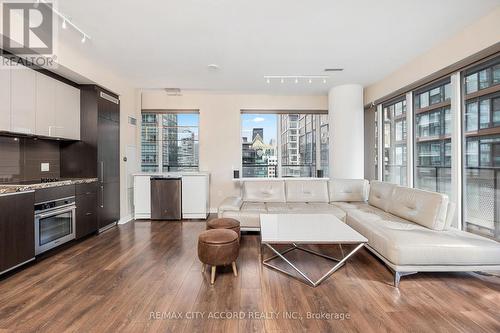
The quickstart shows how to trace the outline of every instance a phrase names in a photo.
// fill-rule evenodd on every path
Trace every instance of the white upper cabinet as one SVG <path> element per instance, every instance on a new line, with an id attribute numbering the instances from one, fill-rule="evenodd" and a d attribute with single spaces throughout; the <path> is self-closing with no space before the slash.
<path id="1" fill-rule="evenodd" d="M 74 87 L 56 80 L 55 89 L 55 110 L 56 132 L 55 136 L 68 139 L 80 140 L 80 90 Z"/>
<path id="2" fill-rule="evenodd" d="M 14 132 L 28 134 L 35 134 L 36 110 L 36 72 L 28 68 L 19 66 L 10 70 L 11 76 L 11 131 Z"/>
<path id="3" fill-rule="evenodd" d="M 28 134 L 74 140 L 80 140 L 80 90 L 74 87 L 46 75 L 23 66 L 18 66 L 10 69 L 0 68 L 0 131 L 6 131 L 23 134 Z"/>
<path id="4" fill-rule="evenodd" d="M 2 67 L 0 70 L 0 131 L 11 131 L 11 93 L 10 82 L 11 70 L 7 67 Z M 5 60 L 0 56 L 0 62 Z"/>
<path id="5" fill-rule="evenodd" d="M 56 81 L 48 76 L 40 73 L 36 73 L 36 135 L 47 136 L 56 136 L 57 132 L 56 121 Z"/>

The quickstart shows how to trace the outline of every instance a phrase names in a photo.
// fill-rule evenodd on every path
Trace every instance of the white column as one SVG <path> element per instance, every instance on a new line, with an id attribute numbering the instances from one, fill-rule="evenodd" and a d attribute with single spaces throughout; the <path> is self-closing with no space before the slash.
<path id="1" fill-rule="evenodd" d="M 331 88 L 329 95 L 329 133 L 330 137 L 329 144 L 329 178 L 339 178 L 362 179 L 364 176 L 364 119 L 363 96 L 363 86 L 356 84 L 347 84 Z"/>

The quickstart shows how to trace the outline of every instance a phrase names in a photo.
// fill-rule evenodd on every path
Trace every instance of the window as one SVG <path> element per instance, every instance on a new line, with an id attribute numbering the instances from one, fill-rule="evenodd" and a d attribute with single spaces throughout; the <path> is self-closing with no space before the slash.
<path id="1" fill-rule="evenodd" d="M 465 109 L 464 120 L 465 126 L 462 134 L 465 146 L 464 153 L 463 187 L 464 205 L 463 229 L 500 239 L 499 215 L 500 177 L 500 74 L 500 57 L 463 72 L 465 93 L 464 100 Z"/>
<path id="2" fill-rule="evenodd" d="M 328 116 L 324 114 L 314 114 L 310 113 L 298 114 L 281 113 L 277 114 L 263 113 L 249 113 L 243 112 L 241 116 L 242 142 L 242 177 L 316 177 L 318 170 L 322 170 L 324 177 L 328 176 L 328 157 L 329 153 Z"/>
<path id="3" fill-rule="evenodd" d="M 406 142 L 407 131 L 406 120 L 406 100 L 400 99 L 395 102 L 383 105 L 383 148 L 384 157 L 383 155 L 383 179 L 386 181 L 397 184 L 404 185 L 407 183 L 406 176 L 406 164 L 407 160 L 406 155 L 407 151 Z"/>
<path id="4" fill-rule="evenodd" d="M 414 169 L 414 186 L 417 188 L 444 193 L 450 195 L 451 187 L 451 117 L 450 104 L 451 86 L 449 78 L 442 81 L 420 89 L 414 93 L 415 134 L 414 147 L 415 158 Z M 423 107 L 420 103 L 422 96 L 429 96 L 429 105 Z"/>
<path id="5" fill-rule="evenodd" d="M 466 72 L 465 79 L 465 90 L 466 94 L 474 93 L 500 84 L 500 64 L 498 64 L 498 59 L 494 59 L 494 60 L 483 65 L 478 69 L 473 69 Z"/>
<path id="6" fill-rule="evenodd" d="M 199 113 L 190 113 L 167 112 L 163 113 L 142 113 L 141 158 L 141 165 L 142 171 L 149 172 L 158 172 L 181 171 L 189 170 L 194 171 L 198 170 L 199 160 Z"/>

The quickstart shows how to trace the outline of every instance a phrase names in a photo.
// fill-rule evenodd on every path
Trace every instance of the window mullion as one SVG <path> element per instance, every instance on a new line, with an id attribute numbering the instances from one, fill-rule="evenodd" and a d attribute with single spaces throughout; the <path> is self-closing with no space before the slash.
<path id="1" fill-rule="evenodd" d="M 462 207 L 463 191 L 462 185 L 463 175 L 462 148 L 464 144 L 462 132 L 462 110 L 461 87 L 461 76 L 459 71 L 451 75 L 451 107 L 450 107 L 452 127 L 451 136 L 451 143 L 452 151 L 451 156 L 452 160 L 451 181 L 451 195 L 450 200 L 456 204 L 455 217 L 452 224 L 459 229 L 462 230 L 462 215 L 463 211 Z"/>

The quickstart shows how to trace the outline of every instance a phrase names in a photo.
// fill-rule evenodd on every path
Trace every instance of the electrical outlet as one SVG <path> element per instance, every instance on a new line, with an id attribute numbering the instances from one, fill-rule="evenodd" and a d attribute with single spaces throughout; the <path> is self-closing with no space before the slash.
<path id="1" fill-rule="evenodd" d="M 48 163 L 41 163 L 41 172 L 46 172 L 50 171 L 50 164 Z"/>

